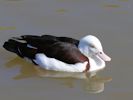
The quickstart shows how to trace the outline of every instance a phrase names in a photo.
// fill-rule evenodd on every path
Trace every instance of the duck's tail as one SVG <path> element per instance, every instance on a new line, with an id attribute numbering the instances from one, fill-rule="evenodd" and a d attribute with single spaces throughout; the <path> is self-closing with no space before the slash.
<path id="1" fill-rule="evenodd" d="M 7 50 L 11 52 L 15 53 L 20 56 L 22 57 L 22 55 L 20 50 L 20 46 L 24 44 L 22 43 L 12 39 L 10 39 L 4 43 L 3 47 Z"/>

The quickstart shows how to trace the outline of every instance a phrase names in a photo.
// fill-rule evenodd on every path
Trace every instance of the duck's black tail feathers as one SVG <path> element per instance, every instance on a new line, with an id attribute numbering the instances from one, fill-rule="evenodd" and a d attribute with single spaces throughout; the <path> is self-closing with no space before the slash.
<path id="1" fill-rule="evenodd" d="M 4 43 L 3 47 L 7 50 L 11 52 L 15 53 L 19 56 L 22 57 L 26 57 L 32 59 L 34 58 L 37 51 L 36 49 L 27 47 L 27 43 L 24 43 L 24 41 L 18 41 L 16 38 L 16 41 L 13 37 L 13 39 L 10 39 Z"/>
<path id="2" fill-rule="evenodd" d="M 3 47 L 7 50 L 11 52 L 13 52 L 20 56 L 22 56 L 19 50 L 19 46 L 23 44 L 15 40 L 11 39 L 10 39 L 4 43 Z"/>

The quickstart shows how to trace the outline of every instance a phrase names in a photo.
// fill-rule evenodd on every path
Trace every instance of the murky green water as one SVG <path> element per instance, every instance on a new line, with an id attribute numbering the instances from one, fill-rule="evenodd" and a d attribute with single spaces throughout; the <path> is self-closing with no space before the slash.
<path id="1" fill-rule="evenodd" d="M 59 100 L 105 100 L 131 100 L 133 97 L 133 86 L 132 88 L 133 81 L 132 76 L 133 66 L 133 38 L 133 9 L 133 1 L 129 0 L 0 0 L 0 47 L 1 45 L 0 54 L 0 100 L 17 100 L 15 99 L 24 100 L 50 100 L 54 99 Z M 102 43 L 106 53 L 112 57 L 112 61 L 107 64 L 105 69 L 97 73 L 97 75 L 92 77 L 83 73 L 71 73 L 57 72 L 47 71 L 40 69 L 36 66 L 21 59 L 15 55 L 3 49 L 2 46 L 3 42 L 13 36 L 17 36 L 25 34 L 33 34 L 40 35 L 45 33 L 60 36 L 67 36 L 79 39 L 83 36 L 90 34 L 96 35 L 100 39 Z"/>

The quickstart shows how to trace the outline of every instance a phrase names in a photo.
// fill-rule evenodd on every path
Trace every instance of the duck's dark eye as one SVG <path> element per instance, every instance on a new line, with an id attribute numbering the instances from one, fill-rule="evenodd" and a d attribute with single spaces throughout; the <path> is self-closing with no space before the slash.
<path id="1" fill-rule="evenodd" d="M 102 54 L 102 52 L 99 53 Z"/>
<path id="2" fill-rule="evenodd" d="M 95 48 L 95 46 L 94 45 L 90 45 L 91 48 Z"/>

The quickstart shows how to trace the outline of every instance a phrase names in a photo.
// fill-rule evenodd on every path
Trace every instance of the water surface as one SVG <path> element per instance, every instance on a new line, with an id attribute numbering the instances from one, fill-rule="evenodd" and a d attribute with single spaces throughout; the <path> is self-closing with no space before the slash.
<path id="1" fill-rule="evenodd" d="M 0 49 L 0 88 L 0 96 L 1 100 L 17 99 L 22 100 L 35 100 L 39 99 L 50 100 L 54 99 L 67 100 L 86 100 L 90 99 L 99 100 L 104 100 L 106 99 L 111 100 L 115 99 L 120 100 L 131 100 L 133 97 L 133 88 L 132 86 L 133 82 L 132 75 L 133 66 L 132 68 L 133 50 L 133 41 L 132 36 L 133 28 L 133 1 L 129 0 L 65 0 L 4 0 L 0 0 L 0 44 L 1 48 Z M 87 75 L 83 73 L 70 73 L 56 72 L 43 70 L 34 65 L 23 60 L 18 57 L 14 54 L 7 51 L 2 48 L 3 43 L 8 39 L 13 36 L 19 36 L 26 34 L 32 34 L 37 35 L 46 34 L 50 34 L 58 36 L 67 36 L 78 39 L 88 34 L 96 35 L 101 41 L 105 52 L 112 57 L 112 61 L 107 63 L 106 68 L 99 72 L 95 76 Z"/>

